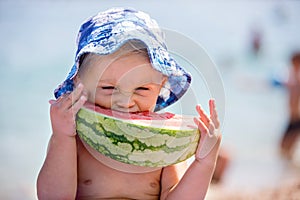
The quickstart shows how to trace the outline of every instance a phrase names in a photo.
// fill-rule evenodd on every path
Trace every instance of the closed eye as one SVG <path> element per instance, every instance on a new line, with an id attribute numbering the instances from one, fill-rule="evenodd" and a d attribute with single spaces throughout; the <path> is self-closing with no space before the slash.
<path id="1" fill-rule="evenodd" d="M 148 96 L 150 91 L 152 90 L 148 87 L 139 87 L 135 89 L 135 94 L 142 96 Z"/>
<path id="2" fill-rule="evenodd" d="M 112 90 L 116 88 L 113 86 L 102 86 L 101 88 L 104 90 Z"/>
<path id="3" fill-rule="evenodd" d="M 149 88 L 145 87 L 140 87 L 136 88 L 136 90 L 140 90 L 145 91 L 149 90 Z"/>

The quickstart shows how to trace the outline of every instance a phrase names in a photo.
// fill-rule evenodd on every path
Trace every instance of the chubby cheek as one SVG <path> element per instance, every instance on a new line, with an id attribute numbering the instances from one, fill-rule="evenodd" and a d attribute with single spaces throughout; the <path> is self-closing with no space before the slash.
<path id="1" fill-rule="evenodd" d="M 91 99 L 90 101 L 96 104 L 105 108 L 111 108 L 112 106 L 112 100 L 111 96 L 107 96 L 99 95 L 98 93 L 98 95 L 94 93 L 91 97 L 90 99 Z"/>
<path id="2" fill-rule="evenodd" d="M 158 97 L 154 95 L 152 96 L 151 96 L 147 98 L 137 100 L 136 103 L 139 108 L 140 111 L 154 111 L 156 104 L 157 98 Z"/>
<path id="3" fill-rule="evenodd" d="M 156 106 L 157 99 L 159 95 L 160 89 L 161 88 L 156 88 L 152 93 L 151 95 L 147 95 L 147 97 L 142 97 L 136 100 L 136 103 L 139 108 L 140 111 L 151 111 L 153 112 Z"/>

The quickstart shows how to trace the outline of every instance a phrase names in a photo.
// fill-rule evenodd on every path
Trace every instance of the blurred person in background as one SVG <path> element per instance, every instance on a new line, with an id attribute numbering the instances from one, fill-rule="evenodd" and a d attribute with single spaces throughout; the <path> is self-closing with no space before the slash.
<path id="1" fill-rule="evenodd" d="M 230 158 L 231 160 L 230 153 L 226 148 L 220 148 L 219 154 L 217 158 L 216 166 L 214 171 L 212 179 L 212 183 L 215 184 L 221 183 L 224 178 L 227 169 L 230 163 Z"/>
<path id="2" fill-rule="evenodd" d="M 293 153 L 295 149 L 296 143 L 300 133 L 300 110 L 299 112 L 300 106 L 300 51 L 299 51 L 295 53 L 294 53 L 291 58 L 291 66 L 289 70 L 289 77 L 286 86 L 288 90 L 289 100 L 289 121 L 286 129 L 281 140 L 281 151 L 283 156 L 289 159 L 291 159 L 293 155 Z"/>

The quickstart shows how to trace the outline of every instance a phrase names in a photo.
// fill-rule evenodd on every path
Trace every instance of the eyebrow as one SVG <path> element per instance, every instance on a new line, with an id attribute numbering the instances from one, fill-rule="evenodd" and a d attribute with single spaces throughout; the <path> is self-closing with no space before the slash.
<path id="1" fill-rule="evenodd" d="M 108 83 L 115 82 L 117 81 L 115 79 L 106 79 L 102 80 L 99 80 L 99 82 L 103 83 L 103 82 L 107 83 L 110 82 Z"/>

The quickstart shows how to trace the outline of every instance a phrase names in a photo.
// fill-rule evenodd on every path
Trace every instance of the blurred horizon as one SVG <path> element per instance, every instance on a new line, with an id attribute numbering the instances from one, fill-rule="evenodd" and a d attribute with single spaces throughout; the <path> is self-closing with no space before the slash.
<path id="1" fill-rule="evenodd" d="M 84 1 L 50 1 L 0 0 L 1 49 L 0 54 L 1 65 L 0 67 L 2 96 L 0 100 L 0 110 L 3 114 L 0 120 L 0 157 L 2 161 L 0 168 L 1 183 L 0 199 L 36 199 L 35 180 L 45 158 L 47 145 L 51 132 L 48 100 L 52 98 L 55 87 L 63 81 L 74 61 L 76 36 L 80 25 L 84 20 L 100 11 L 113 7 L 126 6 L 147 12 L 164 29 L 177 32 L 202 47 L 216 66 L 221 76 L 225 95 L 225 114 L 222 146 L 230 152 L 231 162 L 221 185 L 231 190 L 247 190 L 256 191 L 262 188 L 274 186 L 281 181 L 300 174 L 299 166 L 293 166 L 281 159 L 278 153 L 278 143 L 287 122 L 288 115 L 286 89 L 275 82 L 285 81 L 291 53 L 300 49 L 300 1 L 201 1 L 191 0 L 185 1 L 173 0 L 157 1 L 123 1 L 119 0 L 111 1 L 98 0 Z M 201 102 L 207 102 L 210 91 L 203 91 Z M 259 43 L 257 49 L 252 49 L 255 42 Z"/>

